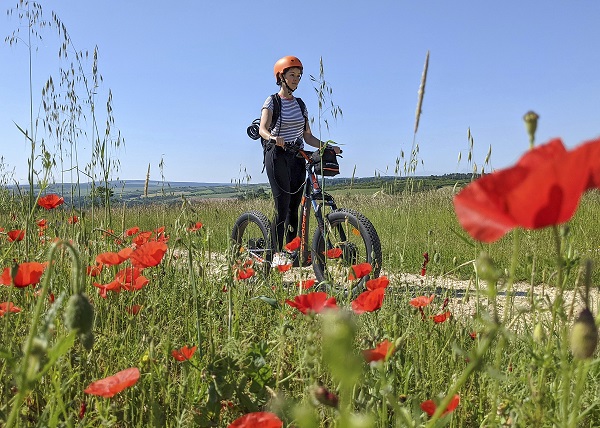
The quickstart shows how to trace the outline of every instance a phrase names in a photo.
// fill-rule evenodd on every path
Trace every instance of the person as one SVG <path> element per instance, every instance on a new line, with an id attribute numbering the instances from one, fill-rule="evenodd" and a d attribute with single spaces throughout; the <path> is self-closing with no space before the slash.
<path id="1" fill-rule="evenodd" d="M 277 93 L 268 97 L 263 105 L 260 118 L 259 131 L 260 137 L 275 144 L 266 144 L 265 166 L 275 205 L 275 214 L 272 225 L 273 237 L 273 243 L 276 253 L 274 259 L 274 264 L 285 264 L 289 262 L 282 251 L 284 247 L 284 237 L 286 243 L 291 242 L 297 235 L 299 217 L 298 213 L 303 191 L 303 186 L 306 178 L 305 161 L 284 148 L 286 142 L 294 144 L 300 149 L 304 149 L 304 143 L 316 148 L 321 148 L 325 144 L 312 134 L 308 120 L 308 112 L 304 104 L 297 101 L 293 94 L 298 87 L 303 73 L 303 65 L 297 57 L 291 56 L 285 56 L 277 61 L 274 66 L 274 76 L 277 84 L 280 88 Z M 279 97 L 281 106 L 280 113 L 275 123 L 271 123 L 273 116 L 275 96 Z M 337 154 L 341 152 L 338 146 L 332 146 Z"/>

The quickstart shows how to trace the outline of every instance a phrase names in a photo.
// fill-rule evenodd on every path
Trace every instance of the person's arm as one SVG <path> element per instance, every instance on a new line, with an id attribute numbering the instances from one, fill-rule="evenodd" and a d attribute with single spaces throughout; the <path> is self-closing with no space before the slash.
<path id="1" fill-rule="evenodd" d="M 303 136 L 305 142 L 311 146 L 317 148 L 321 148 L 325 143 L 321 141 L 313 135 L 310 129 L 309 123 L 307 121 L 305 129 Z M 333 145 L 328 146 L 333 149 L 336 154 L 340 154 L 341 150 L 339 146 Z"/>
<path id="2" fill-rule="evenodd" d="M 272 114 L 273 114 L 271 110 L 267 108 L 262 108 L 259 129 L 259 135 L 264 139 L 268 141 L 273 138 L 276 142 L 276 145 L 283 147 L 285 143 L 283 137 L 278 137 L 272 136 L 269 130 L 268 131 L 268 126 L 271 122 L 272 118 Z"/>

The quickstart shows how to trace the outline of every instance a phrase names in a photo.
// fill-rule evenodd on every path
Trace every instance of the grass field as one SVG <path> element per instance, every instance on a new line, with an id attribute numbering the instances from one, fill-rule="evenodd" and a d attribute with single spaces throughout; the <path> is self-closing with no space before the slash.
<path id="1" fill-rule="evenodd" d="M 278 273 L 238 280 L 228 250 L 231 227 L 238 214 L 251 208 L 271 214 L 270 200 L 206 200 L 178 205 L 147 205 L 134 210 L 116 208 L 79 212 L 76 224 L 67 221 L 74 213 L 64 206 L 48 211 L 39 208 L 31 215 L 34 220 L 46 219 L 47 228 L 27 231 L 28 242 L 2 238 L 2 266 L 10 270 L 15 263 L 52 261 L 36 286 L 0 288 L 0 302 L 12 302 L 21 312 L 6 311 L 0 319 L 1 421 L 15 426 L 225 426 L 244 414 L 267 410 L 293 426 L 428 426 L 444 422 L 450 426 L 594 426 L 600 418 L 597 359 L 574 361 L 566 344 L 573 316 L 557 302 L 536 295 L 530 306 L 496 314 L 497 291 L 474 272 L 474 261 L 484 250 L 500 269 L 501 281 L 526 281 L 556 287 L 556 268 L 551 229 L 515 232 L 521 237 L 513 277 L 506 276 L 513 262 L 513 239 L 511 234 L 494 244 L 475 244 L 458 225 L 452 206 L 452 192 L 447 189 L 403 195 L 339 193 L 338 205 L 362 211 L 375 225 L 382 242 L 384 271 L 390 280 L 381 309 L 357 316 L 343 296 L 337 296 L 338 311 L 306 316 L 284 302 L 298 294 L 297 281 L 311 276 L 307 269 Z M 102 298 L 95 284 L 111 284 L 131 259 L 104 268 L 96 278 L 73 272 L 73 266 L 94 266 L 97 255 L 130 247 L 147 230 L 151 240 L 164 241 L 168 248 L 158 264 L 139 271 L 148 283 L 136 291 L 131 282 Z M 600 250 L 593 231 L 598 230 L 599 194 L 587 193 L 560 246 L 566 268 L 563 288 L 575 288 L 581 261 L 589 258 L 597 264 Z M 433 295 L 445 278 L 471 279 L 478 310 L 470 317 L 452 317 L 438 324 L 430 316 L 452 311 L 460 303 L 452 294 L 436 295 L 430 304 L 418 310 L 409 303 L 416 297 Z M 94 309 L 93 345 L 89 350 L 63 317 L 72 304 L 68 297 L 81 291 L 88 295 Z M 92 382 L 131 368 L 139 369 L 139 380 L 110 399 L 83 392 Z M 27 221 L 19 200 L 4 199 L 1 221 L 5 233 Z M 457 393 L 461 403 L 444 417 L 430 419 L 420 404 L 429 400 L 446 405 Z M 387 339 L 395 351 L 378 362 L 366 363 L 361 351 L 374 349 Z M 420 274 L 425 251 L 431 256 L 421 283 L 407 284 L 394 279 L 402 272 Z M 189 359 L 177 360 L 171 353 L 184 347 L 197 347 Z M 511 327 L 518 323 L 525 328 L 518 331 Z M 188 230 L 199 221 L 203 226 Z M 596 269 L 592 281 L 599 282 Z"/>

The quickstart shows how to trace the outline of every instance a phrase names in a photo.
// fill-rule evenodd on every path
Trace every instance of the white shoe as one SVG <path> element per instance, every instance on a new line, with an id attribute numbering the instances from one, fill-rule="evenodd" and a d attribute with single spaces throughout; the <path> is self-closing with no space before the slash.
<path id="1" fill-rule="evenodd" d="M 292 263 L 292 261 L 289 257 L 287 253 L 281 252 L 277 252 L 273 257 L 272 264 L 271 262 L 272 267 L 287 265 Z"/>

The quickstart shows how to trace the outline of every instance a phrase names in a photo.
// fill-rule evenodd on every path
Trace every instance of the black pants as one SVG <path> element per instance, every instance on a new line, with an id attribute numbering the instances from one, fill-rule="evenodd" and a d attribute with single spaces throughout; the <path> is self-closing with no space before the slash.
<path id="1" fill-rule="evenodd" d="M 279 147 L 272 147 L 265 153 L 265 166 L 275 204 L 275 217 L 272 225 L 273 235 L 273 244 L 276 251 L 282 251 L 284 235 L 286 235 L 286 242 L 290 242 L 297 235 L 299 215 L 298 209 L 301 202 L 306 174 L 304 159 L 296 157 L 296 155 L 285 151 Z"/>

